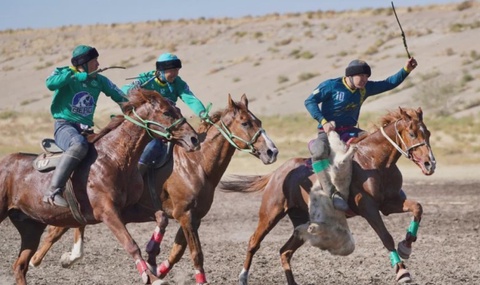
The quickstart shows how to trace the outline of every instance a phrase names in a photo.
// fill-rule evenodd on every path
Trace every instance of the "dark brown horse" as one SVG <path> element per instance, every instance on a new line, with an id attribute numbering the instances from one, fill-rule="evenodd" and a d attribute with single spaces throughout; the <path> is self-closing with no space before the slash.
<path id="1" fill-rule="evenodd" d="M 137 163 L 144 148 L 152 137 L 170 139 L 177 142 L 187 150 L 196 150 L 199 146 L 198 135 L 182 116 L 179 110 L 156 92 L 143 90 L 138 90 L 129 96 L 129 102 L 123 105 L 124 115 L 114 117 L 109 125 L 91 140 L 91 146 L 88 155 L 75 171 L 71 179 L 74 191 L 80 205 L 81 213 L 87 224 L 105 223 L 134 261 L 144 283 L 148 283 L 157 279 L 148 269 L 139 249 L 124 224 L 129 221 L 123 213 L 130 212 L 131 207 L 142 198 L 143 180 L 137 168 Z M 55 207 L 41 201 L 51 179 L 52 173 L 41 173 L 35 170 L 32 163 L 36 155 L 21 153 L 16 153 L 7 156 L 0 161 L 0 223 L 8 216 L 21 235 L 21 248 L 17 259 L 13 266 L 14 274 L 17 284 L 26 284 L 26 275 L 30 259 L 37 249 L 42 234 L 47 224 L 62 227 L 77 227 L 82 226 L 67 208 Z"/>
<path id="2" fill-rule="evenodd" d="M 352 179 L 348 202 L 353 215 L 359 215 L 366 219 L 377 234 L 390 255 L 391 262 L 396 271 L 398 282 L 408 282 L 411 278 L 400 257 L 407 259 L 411 252 L 412 243 L 416 240 L 418 225 L 422 217 L 422 207 L 418 202 L 406 198 L 402 189 L 402 175 L 395 164 L 402 154 L 419 166 L 426 176 L 434 173 L 436 163 L 429 143 L 430 133 L 423 121 L 422 110 L 400 109 L 396 112 L 392 112 L 383 117 L 381 128 L 356 142 L 357 150 L 354 157 L 352 169 Z M 288 215 L 295 227 L 309 222 L 308 204 L 309 194 L 316 177 L 308 166 L 309 158 L 295 158 L 289 160 L 272 173 L 262 176 L 232 176 L 228 179 L 222 180 L 219 187 L 225 190 L 247 192 L 264 191 L 262 202 L 259 212 L 259 221 L 256 229 L 250 240 L 244 265 L 239 277 L 240 284 L 247 285 L 248 275 L 253 257 L 265 237 L 284 216 Z M 396 250 L 394 242 L 381 217 L 380 212 L 386 215 L 397 213 L 410 212 L 414 215 L 406 237 Z M 295 230 L 291 237 L 280 250 L 281 262 L 289 285 L 296 284 L 290 264 L 291 259 L 295 251 L 305 243 Z"/>
<path id="3" fill-rule="evenodd" d="M 229 95 L 227 108 L 213 114 L 210 121 L 202 124 L 198 131 L 202 140 L 200 151 L 188 153 L 178 148 L 174 148 L 173 159 L 156 172 L 156 188 L 161 190 L 161 211 L 155 213 L 153 204 L 147 204 L 141 206 L 151 209 L 151 215 L 137 221 L 151 221 L 154 213 L 157 219 L 157 227 L 147 247 L 147 251 L 149 255 L 148 262 L 153 269 L 156 265 L 156 257 L 159 253 L 160 244 L 168 222 L 168 218 L 175 218 L 180 224 L 170 255 L 158 268 L 154 269 L 159 277 L 164 278 L 169 271 L 182 257 L 188 244 L 195 271 L 196 284 L 206 284 L 206 279 L 204 269 L 203 255 L 198 234 L 198 230 L 201 220 L 208 212 L 213 202 L 215 189 L 231 160 L 236 150 L 247 152 L 258 158 L 265 164 L 270 164 L 276 161 L 278 151 L 274 144 L 268 137 L 262 127 L 261 121 L 249 111 L 247 97 L 243 95 L 240 102 L 234 102 Z M 75 244 L 72 252 L 62 255 L 62 265 L 66 267 L 79 258 L 82 253 L 84 228 L 78 228 L 75 234 Z M 42 247 L 35 255 L 35 265 L 38 265 L 50 247 L 68 228 L 50 228 Z M 148 194 L 148 189 L 143 192 Z"/>

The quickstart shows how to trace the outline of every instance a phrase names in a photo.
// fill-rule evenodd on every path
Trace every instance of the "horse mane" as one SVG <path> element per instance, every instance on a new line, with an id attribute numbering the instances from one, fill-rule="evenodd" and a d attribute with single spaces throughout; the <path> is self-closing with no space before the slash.
<path id="1" fill-rule="evenodd" d="M 391 123 L 399 120 L 402 119 L 402 115 L 399 108 L 395 110 L 392 110 L 388 111 L 388 113 L 379 119 L 380 124 L 381 126 L 385 126 Z M 402 108 L 403 111 L 413 118 L 418 118 L 418 116 L 415 110 L 411 108 Z M 377 125 L 374 126 L 374 131 L 377 131 L 381 128 Z"/>
<path id="2" fill-rule="evenodd" d="M 128 95 L 128 101 L 121 103 L 121 107 L 124 114 L 130 115 L 133 110 L 144 104 L 148 101 L 155 100 L 160 101 L 165 99 L 156 91 L 139 88 L 131 89 Z M 101 131 L 97 134 L 93 134 L 88 137 L 89 143 L 94 143 L 110 132 L 118 127 L 124 120 L 123 115 L 114 116 L 107 126 L 101 129 Z"/>
<path id="3" fill-rule="evenodd" d="M 224 111 L 224 109 L 214 112 L 211 116 L 210 114 L 210 120 L 214 123 L 216 123 L 221 120 L 220 119 Z M 207 131 L 212 125 L 211 124 L 206 122 L 207 121 L 202 121 L 199 126 L 197 132 L 199 133 L 203 133 Z"/>

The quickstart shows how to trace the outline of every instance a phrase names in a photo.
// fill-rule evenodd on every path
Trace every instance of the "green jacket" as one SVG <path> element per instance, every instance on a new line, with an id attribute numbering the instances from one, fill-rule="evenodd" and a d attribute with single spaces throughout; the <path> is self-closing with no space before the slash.
<path id="1" fill-rule="evenodd" d="M 155 77 L 155 71 L 151 71 L 149 72 L 141 73 L 137 79 L 133 82 L 131 84 L 127 84 L 122 87 L 123 92 L 126 94 L 133 88 L 141 87 L 148 90 L 153 90 L 159 93 L 164 97 L 176 103 L 179 97 L 198 117 L 201 112 L 203 112 L 206 110 L 203 104 L 193 93 L 189 88 L 188 84 L 179 77 L 177 76 L 173 82 L 169 83 L 172 88 L 169 88 L 168 84 L 163 83 Z"/>
<path id="2" fill-rule="evenodd" d="M 46 85 L 49 90 L 54 91 L 51 107 L 51 113 L 54 119 L 63 119 L 74 123 L 78 123 L 90 126 L 94 126 L 93 118 L 99 95 L 101 91 L 107 96 L 111 97 L 114 101 L 118 103 L 127 101 L 125 94 L 119 88 L 103 75 L 97 74 L 95 78 L 89 77 L 86 81 L 82 82 L 78 81 L 73 75 L 78 72 L 75 68 L 66 66 L 55 69 L 53 73 L 46 79 Z"/>

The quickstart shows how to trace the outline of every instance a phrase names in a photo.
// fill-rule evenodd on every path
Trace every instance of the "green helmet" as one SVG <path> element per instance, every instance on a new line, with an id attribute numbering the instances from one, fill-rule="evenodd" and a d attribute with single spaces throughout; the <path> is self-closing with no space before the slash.
<path id="1" fill-rule="evenodd" d="M 183 67 L 182 66 L 180 59 L 175 55 L 170 53 L 163 53 L 163 54 L 159 56 L 156 62 L 156 69 L 159 71 L 164 71 L 170 69 L 179 68 Z"/>
<path id="2" fill-rule="evenodd" d="M 73 51 L 72 55 L 71 62 L 73 66 L 80 66 L 88 62 L 93 59 L 98 58 L 99 54 L 95 48 L 90 46 L 82 45 L 78 45 Z"/>

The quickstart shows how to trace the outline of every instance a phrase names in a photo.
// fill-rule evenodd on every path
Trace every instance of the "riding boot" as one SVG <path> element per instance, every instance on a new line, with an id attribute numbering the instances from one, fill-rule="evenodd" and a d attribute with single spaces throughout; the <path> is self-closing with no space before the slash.
<path id="1" fill-rule="evenodd" d="M 138 166 L 138 169 L 140 173 L 142 176 L 143 177 L 149 168 L 150 167 L 146 164 L 139 162 L 137 168 Z"/>
<path id="2" fill-rule="evenodd" d="M 68 207 L 68 202 L 62 197 L 63 191 L 64 193 L 66 183 L 73 172 L 83 158 L 85 151 L 80 147 L 73 146 L 72 149 L 67 150 L 62 156 L 59 163 L 56 168 L 54 172 L 48 192 L 44 195 L 43 200 L 44 202 L 61 207 Z"/>

